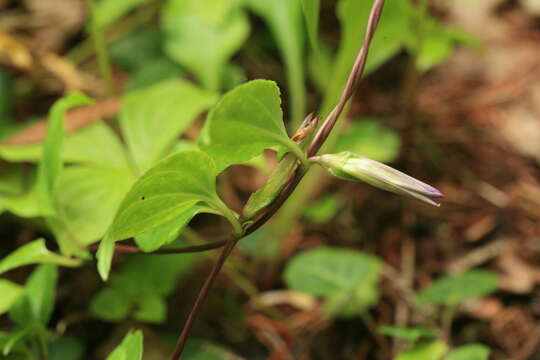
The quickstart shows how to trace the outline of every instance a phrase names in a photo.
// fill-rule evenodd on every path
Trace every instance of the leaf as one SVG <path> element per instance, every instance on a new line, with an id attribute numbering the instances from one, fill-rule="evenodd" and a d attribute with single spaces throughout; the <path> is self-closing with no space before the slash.
<path id="1" fill-rule="evenodd" d="M 114 254 L 115 239 L 111 235 L 110 228 L 105 234 L 103 238 L 100 243 L 99 247 L 96 253 L 97 263 L 97 268 L 100 275 L 103 280 L 107 281 L 109 274 L 113 256 Z"/>
<path id="2" fill-rule="evenodd" d="M 336 147 L 337 152 L 344 151 L 350 151 L 371 159 L 382 162 L 390 162 L 395 160 L 399 154 L 400 142 L 399 135 L 395 132 L 380 125 L 376 120 L 370 119 L 364 119 L 356 121 L 340 135 Z"/>
<path id="3" fill-rule="evenodd" d="M 394 337 L 401 339 L 412 341 L 416 341 L 422 338 L 434 339 L 437 335 L 434 331 L 428 328 L 422 327 L 405 327 L 384 325 L 378 328 L 378 332 L 381 334 Z"/>
<path id="4" fill-rule="evenodd" d="M 134 72 L 157 60 L 165 57 L 161 44 L 161 34 L 158 28 L 145 28 L 133 31 L 113 42 L 110 46 L 110 56 L 112 61 L 120 66 L 124 69 Z"/>
<path id="5" fill-rule="evenodd" d="M 488 360 L 489 356 L 490 350 L 489 348 L 482 344 L 470 344 L 461 346 L 450 351 L 445 358 L 445 360 Z"/>
<path id="6" fill-rule="evenodd" d="M 142 360 L 143 350 L 143 335 L 142 331 L 138 330 L 130 330 L 127 334 L 122 341 L 106 359 L 109 360 Z"/>
<path id="7" fill-rule="evenodd" d="M 119 322 L 125 319 L 131 314 L 139 321 L 154 323 L 161 323 L 166 320 L 166 307 L 165 298 L 173 292 L 179 279 L 200 255 L 196 254 L 180 254 L 178 255 L 138 255 L 130 256 L 119 271 L 114 273 L 111 277 L 110 283 L 95 296 L 91 304 L 91 310 L 98 317 L 107 321 Z"/>
<path id="8" fill-rule="evenodd" d="M 247 17 L 240 9 L 239 1 L 229 0 L 168 0 L 162 12 L 162 27 L 165 37 L 164 44 L 167 54 L 173 59 L 190 70 L 208 90 L 217 91 L 222 87 L 220 83 L 227 61 L 236 52 L 247 37 L 249 32 L 249 23 Z"/>
<path id="9" fill-rule="evenodd" d="M 41 238 L 24 245 L 18 248 L 0 261 L 0 274 L 15 268 L 31 264 L 42 263 L 51 263 L 66 266 L 73 267 L 81 264 L 80 260 L 61 256 L 48 250 L 45 245 L 45 240 Z"/>
<path id="10" fill-rule="evenodd" d="M 226 349 L 222 346 L 205 340 L 199 339 L 191 339 L 187 341 L 183 356 L 186 360 L 239 360 L 242 359 L 233 354 Z"/>
<path id="11" fill-rule="evenodd" d="M 452 306 L 458 305 L 464 301 L 472 298 L 485 296 L 497 290 L 498 284 L 497 276 L 492 272 L 484 270 L 470 270 L 462 273 L 443 277 L 437 280 L 428 287 L 422 290 L 417 296 L 417 300 L 422 304 L 432 304 Z"/>
<path id="12" fill-rule="evenodd" d="M 341 208 L 343 204 L 343 200 L 339 196 L 331 194 L 324 197 L 311 204 L 305 208 L 304 212 L 304 216 L 311 221 L 317 223 L 325 223 L 331 220 L 338 212 Z"/>
<path id="13" fill-rule="evenodd" d="M 95 122 L 88 125 L 74 133 L 66 135 L 64 145 L 62 151 L 62 158 L 64 162 L 83 164 L 90 164 L 110 167 L 129 168 L 129 163 L 123 146 L 118 138 L 109 126 L 102 122 Z M 42 154 L 42 145 L 38 143 L 37 144 L 17 145 L 0 145 L 0 156 L 8 161 L 15 162 L 39 162 Z"/>
<path id="14" fill-rule="evenodd" d="M 66 241 L 78 243 L 81 247 L 94 242 L 102 238 L 110 224 L 123 198 L 129 190 L 135 179 L 131 171 L 127 168 L 111 168 L 96 166 L 70 166 L 65 169 L 60 177 L 59 184 L 60 191 L 57 195 L 58 206 L 62 225 L 60 231 L 55 233 L 56 237 L 63 236 L 67 237 Z"/>
<path id="15" fill-rule="evenodd" d="M 62 336 L 52 341 L 49 345 L 49 349 L 48 358 L 50 360 L 79 360 L 83 358 L 84 352 L 84 345 L 81 340 L 77 338 L 69 336 Z"/>
<path id="16" fill-rule="evenodd" d="M 140 249 L 146 252 L 152 252 L 172 242 L 177 239 L 181 232 L 194 216 L 201 212 L 207 212 L 208 210 L 201 206 L 194 206 L 170 221 L 143 233 L 135 237 L 135 242 Z"/>
<path id="17" fill-rule="evenodd" d="M 278 45 L 286 66 L 286 71 L 291 109 L 292 126 L 295 127 L 299 126 L 305 114 L 306 101 L 306 97 L 303 61 L 303 52 L 304 34 L 302 30 L 302 24 L 301 3 L 297 0 L 275 0 L 271 1 L 265 0 L 243 0 L 249 7 L 266 21 Z"/>
<path id="18" fill-rule="evenodd" d="M 357 54 L 362 44 L 369 13 L 372 5 L 372 1 L 342 0 L 338 2 L 337 15 L 341 23 L 341 30 L 342 38 L 339 49 L 333 68 L 331 78 L 332 82 L 328 85 L 324 103 L 322 107 L 325 115 L 337 101 L 345 84 Z M 410 32 L 408 12 L 409 7 L 408 0 L 394 0 L 385 4 L 378 26 L 371 44 L 365 70 L 366 74 L 372 71 L 385 62 L 402 48 L 406 38 Z"/>
<path id="19" fill-rule="evenodd" d="M 11 319 L 16 323 L 20 325 L 30 325 L 36 322 L 44 326 L 48 325 L 54 306 L 56 290 L 56 285 L 58 274 L 56 265 L 50 264 L 41 264 L 33 271 L 25 285 L 24 293 L 18 299 L 11 308 L 9 314 Z"/>
<path id="20" fill-rule="evenodd" d="M 167 58 L 160 58 L 162 59 L 157 59 L 149 63 L 145 66 L 139 69 L 131 75 L 125 87 L 125 91 L 129 92 L 142 89 L 172 78 L 177 78 L 184 73 L 178 64 Z"/>
<path id="21" fill-rule="evenodd" d="M 311 46 L 316 53 L 318 50 L 318 30 L 319 18 L 320 4 L 320 0 L 301 0 L 307 29 L 307 31 Z"/>
<path id="22" fill-rule="evenodd" d="M 43 155 L 38 167 L 37 183 L 38 197 L 41 209 L 44 214 L 51 215 L 55 213 L 54 200 L 54 191 L 62 166 L 62 160 L 61 156 L 64 137 L 64 113 L 72 107 L 90 104 L 91 100 L 83 94 L 77 93 L 71 93 L 56 102 L 52 107 L 49 113 L 47 132 L 43 145 Z"/>
<path id="23" fill-rule="evenodd" d="M 213 206 L 218 202 L 215 185 L 216 169 L 211 159 L 203 151 L 191 150 L 171 155 L 158 163 L 137 180 L 122 202 L 111 226 L 111 235 L 114 240 L 121 240 L 138 235 L 174 219 L 200 202 L 204 202 L 208 205 Z"/>
<path id="24" fill-rule="evenodd" d="M 8 311 L 12 305 L 22 292 L 22 287 L 19 285 L 10 281 L 4 279 L 0 279 L 0 294 L 3 294 L 0 298 L 0 315 Z"/>
<path id="25" fill-rule="evenodd" d="M 285 272 L 285 281 L 290 288 L 316 296 L 324 296 L 327 300 L 327 310 L 336 315 L 345 316 L 358 315 L 377 302 L 379 295 L 377 285 L 381 268 L 380 260 L 372 256 L 348 250 L 324 247 L 307 251 L 297 256 L 287 264 Z"/>
<path id="26" fill-rule="evenodd" d="M 447 351 L 448 347 L 444 342 L 437 340 L 432 342 L 417 344 L 411 349 L 401 353 L 396 357 L 396 360 L 440 360 Z"/>
<path id="27" fill-rule="evenodd" d="M 120 124 L 129 149 L 139 171 L 145 171 L 164 155 L 165 151 L 173 142 L 199 114 L 214 104 L 217 99 L 215 94 L 201 89 L 185 81 L 177 79 L 161 82 L 150 87 L 131 92 L 124 97 L 120 117 Z"/>
<path id="28" fill-rule="evenodd" d="M 274 82 L 265 80 L 254 80 L 240 86 L 228 92 L 209 114 L 201 138 L 201 147 L 211 155 L 222 168 L 232 164 L 243 163 L 260 154 L 264 149 L 282 145 L 286 147 L 300 158 L 305 157 L 301 149 L 288 137 L 283 123 L 279 88 Z"/>
<path id="29" fill-rule="evenodd" d="M 0 348 L 2 348 L 2 355 L 6 356 L 10 354 L 13 349 L 18 345 L 21 340 L 25 338 L 28 334 L 29 328 L 16 328 L 8 334 L 0 339 Z M 7 360 L 10 358 L 6 359 Z"/>
<path id="30" fill-rule="evenodd" d="M 102 29 L 112 24 L 121 17 L 126 14 L 130 11 L 139 6 L 150 1 L 151 0 L 101 0 L 95 3 L 94 16 L 94 24 L 98 29 Z"/>

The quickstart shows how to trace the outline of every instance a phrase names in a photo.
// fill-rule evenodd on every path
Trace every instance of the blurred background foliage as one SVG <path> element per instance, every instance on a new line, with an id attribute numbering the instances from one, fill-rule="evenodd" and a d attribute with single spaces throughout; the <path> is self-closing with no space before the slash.
<path id="1" fill-rule="evenodd" d="M 387 2 L 367 61 L 366 76 L 325 149 L 336 151 L 349 150 L 390 164 L 439 187 L 447 198 L 438 210 L 364 186 L 333 180 L 315 168 L 270 224 L 241 241 L 197 322 L 184 359 L 405 359 L 428 360 L 536 359 L 540 354 L 540 246 L 540 65 L 540 3 L 536 0 L 393 0 Z M 263 78 L 278 82 L 290 135 L 309 111 L 325 116 L 338 99 L 362 41 L 371 1 L 343 0 L 0 0 L 0 275 L 0 359 L 141 359 L 166 359 L 198 289 L 215 257 L 215 252 L 178 255 L 116 254 L 109 282 L 101 283 L 93 259 L 94 244 L 101 240 L 125 194 L 137 178 L 159 160 L 176 151 L 197 148 L 206 115 L 223 94 L 250 79 Z M 223 220 L 196 210 L 169 226 L 133 240 L 146 253 L 166 246 L 195 245 L 222 238 L 229 226 Z M 243 164 L 229 167 L 218 177 L 218 193 L 233 210 L 240 211 L 248 196 L 262 185 L 278 161 L 274 152 L 270 151 Z"/>

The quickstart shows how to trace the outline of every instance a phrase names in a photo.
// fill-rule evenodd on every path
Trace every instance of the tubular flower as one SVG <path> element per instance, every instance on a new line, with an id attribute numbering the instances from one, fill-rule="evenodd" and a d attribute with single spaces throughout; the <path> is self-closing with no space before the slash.
<path id="1" fill-rule="evenodd" d="M 356 181 L 362 181 L 379 188 L 398 194 L 414 198 L 435 206 L 440 205 L 432 199 L 442 198 L 443 194 L 435 188 L 380 162 L 346 151 L 335 154 L 327 154 L 311 157 L 310 161 L 317 163 L 325 168 L 334 176 L 347 180 Z"/>

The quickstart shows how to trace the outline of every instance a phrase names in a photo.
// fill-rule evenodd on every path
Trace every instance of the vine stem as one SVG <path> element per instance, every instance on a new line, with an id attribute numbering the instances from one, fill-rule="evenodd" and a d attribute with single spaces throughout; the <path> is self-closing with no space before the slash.
<path id="1" fill-rule="evenodd" d="M 296 188 L 307 171 L 306 167 L 300 164 L 284 188 L 274 201 L 260 217 L 249 226 L 241 236 L 231 236 L 227 241 L 218 259 L 199 292 L 177 341 L 171 360 L 179 360 L 194 322 L 209 292 L 226 260 L 241 237 L 249 235 L 261 227 L 276 213 Z M 381 15 L 385 0 L 374 0 L 368 21 L 363 44 L 358 54 L 342 94 L 337 104 L 327 117 L 312 140 L 307 153 L 308 157 L 316 155 L 328 137 L 348 101 L 354 93 L 356 86 L 365 66 L 370 45 Z"/>
<path id="2" fill-rule="evenodd" d="M 222 247 L 226 244 L 226 240 L 222 240 L 200 245 L 189 246 L 177 248 L 164 248 L 156 250 L 150 253 L 145 252 L 135 246 L 119 244 L 115 244 L 115 252 L 124 253 L 131 253 L 158 254 L 165 254 L 163 255 L 172 254 L 187 253 L 200 252 L 214 249 Z M 89 247 L 89 250 L 94 251 L 98 250 L 98 245 L 94 244 Z"/>

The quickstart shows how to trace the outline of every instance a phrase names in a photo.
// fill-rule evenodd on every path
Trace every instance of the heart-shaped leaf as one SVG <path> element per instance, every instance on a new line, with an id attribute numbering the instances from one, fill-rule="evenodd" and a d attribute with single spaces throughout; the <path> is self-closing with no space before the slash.
<path id="1" fill-rule="evenodd" d="M 265 149 L 283 145 L 301 159 L 306 157 L 297 144 L 288 137 L 283 123 L 279 88 L 274 82 L 266 80 L 255 80 L 237 87 L 226 94 L 210 113 L 201 136 L 201 147 L 215 158 L 221 168 L 231 164 L 243 163 L 258 155 Z"/>

